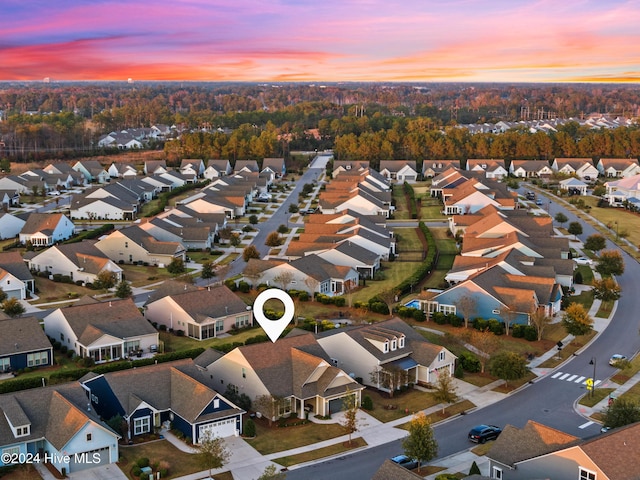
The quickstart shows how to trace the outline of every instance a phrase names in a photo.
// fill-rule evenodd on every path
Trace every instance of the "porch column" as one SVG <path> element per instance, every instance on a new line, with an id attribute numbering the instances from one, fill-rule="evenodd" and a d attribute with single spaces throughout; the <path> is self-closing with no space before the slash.
<path id="1" fill-rule="evenodd" d="M 304 398 L 299 400 L 300 404 L 298 414 L 298 418 L 303 419 L 305 419 Z M 296 402 L 297 404 L 297 399 Z"/>

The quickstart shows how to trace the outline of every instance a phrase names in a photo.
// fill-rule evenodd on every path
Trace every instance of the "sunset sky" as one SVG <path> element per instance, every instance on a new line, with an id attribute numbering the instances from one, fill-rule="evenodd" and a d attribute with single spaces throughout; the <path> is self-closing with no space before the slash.
<path id="1" fill-rule="evenodd" d="M 0 0 L 0 80 L 122 80 L 263 81 L 275 82 L 294 81 L 416 81 L 585 82 L 640 82 L 640 0 L 492 0 L 144 0 Z"/>

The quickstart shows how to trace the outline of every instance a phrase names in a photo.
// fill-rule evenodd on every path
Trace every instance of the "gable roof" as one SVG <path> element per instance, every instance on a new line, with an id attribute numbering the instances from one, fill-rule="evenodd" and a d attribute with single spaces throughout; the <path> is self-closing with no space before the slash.
<path id="1" fill-rule="evenodd" d="M 52 348 L 51 344 L 40 325 L 39 320 L 31 316 L 27 317 L 0 319 L 0 329 L 3 333 L 0 337 L 0 356 L 6 356 L 50 348 Z"/>
<path id="2" fill-rule="evenodd" d="M 516 463 L 556 451 L 579 441 L 578 437 L 573 436 L 531 420 L 521 429 L 511 425 L 506 425 L 499 437 L 495 441 L 487 455 L 490 459 L 514 468 Z"/>
<path id="3" fill-rule="evenodd" d="M 88 273 L 96 275 L 102 271 L 106 265 L 113 262 L 101 251 L 95 247 L 95 241 L 85 240 L 84 241 L 67 244 L 61 244 L 50 247 L 58 252 L 65 257 L 80 269 Z M 34 255 L 31 260 L 36 259 L 38 255 Z"/>
<path id="4" fill-rule="evenodd" d="M 210 319 L 214 319 L 247 312 L 248 306 L 234 293 L 229 288 L 224 285 L 209 287 L 205 289 L 184 292 L 170 295 L 171 299 L 196 322 L 200 323 Z"/>
<path id="5" fill-rule="evenodd" d="M 58 309 L 62 314 L 79 341 L 84 345 L 89 345 L 105 334 L 120 339 L 158 333 L 155 329 L 142 315 L 133 300 L 129 299 L 80 305 L 75 305 Z"/>
<path id="6" fill-rule="evenodd" d="M 46 235 L 51 235 L 64 216 L 62 213 L 31 213 L 28 217 L 20 233 L 27 234 L 33 234 L 41 232 Z"/>
<path id="7" fill-rule="evenodd" d="M 33 280 L 33 277 L 28 267 L 19 252 L 15 251 L 9 252 L 0 252 L 0 267 L 22 281 L 26 281 Z"/>
<path id="8" fill-rule="evenodd" d="M 635 480 L 639 479 L 637 470 L 629 467 L 633 465 L 640 465 L 640 421 L 611 431 L 605 434 L 586 441 L 579 446 L 610 480 Z"/>

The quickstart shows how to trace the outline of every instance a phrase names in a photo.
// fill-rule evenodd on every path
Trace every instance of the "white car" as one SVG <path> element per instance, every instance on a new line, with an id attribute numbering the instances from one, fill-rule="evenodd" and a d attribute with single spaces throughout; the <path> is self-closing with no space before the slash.
<path id="1" fill-rule="evenodd" d="M 579 265 L 592 265 L 594 261 L 587 257 L 576 257 L 578 258 L 574 258 L 574 261 Z"/>

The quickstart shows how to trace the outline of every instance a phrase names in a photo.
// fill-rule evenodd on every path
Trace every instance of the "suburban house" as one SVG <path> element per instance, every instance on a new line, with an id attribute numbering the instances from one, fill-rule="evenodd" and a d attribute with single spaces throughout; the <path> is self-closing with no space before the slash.
<path id="1" fill-rule="evenodd" d="M 262 168 L 261 173 L 268 173 L 272 175 L 276 178 L 282 178 L 286 173 L 286 168 L 284 158 L 264 158 L 262 164 Z"/>
<path id="2" fill-rule="evenodd" d="M 511 160 L 509 167 L 509 173 L 516 177 L 523 178 L 548 178 L 554 173 L 547 161 L 529 160 Z"/>
<path id="3" fill-rule="evenodd" d="M 259 173 L 260 171 L 258 164 L 256 160 L 236 160 L 234 167 L 234 174 L 249 173 Z"/>
<path id="4" fill-rule="evenodd" d="M 410 183 L 415 183 L 418 178 L 418 172 L 416 168 L 416 161 L 400 160 L 380 160 L 380 174 L 391 181 L 401 184 L 405 182 Z"/>
<path id="5" fill-rule="evenodd" d="M 152 161 L 145 161 L 143 169 L 145 175 L 150 176 L 157 175 L 162 173 L 166 173 L 168 171 L 167 166 L 165 160 L 154 160 Z"/>
<path id="6" fill-rule="evenodd" d="M 0 213 L 0 239 L 6 239 L 13 238 L 17 237 L 20 232 L 23 228 L 26 222 L 22 219 L 9 213 Z"/>
<path id="7" fill-rule="evenodd" d="M 155 431 L 163 427 L 180 431 L 183 435 L 197 445 L 205 435 L 223 438 L 238 435 L 242 430 L 242 416 L 245 412 L 207 385 L 203 373 L 190 358 L 178 361 L 163 363 L 108 373 L 100 375 L 91 372 L 81 380 L 82 386 L 90 395 L 92 408 L 104 418 L 109 419 L 120 415 L 126 423 L 128 440 Z"/>
<path id="8" fill-rule="evenodd" d="M 387 192 L 372 192 L 366 189 L 361 184 L 348 190 L 329 188 L 319 194 L 319 207 L 322 213 L 333 214 L 347 210 L 351 210 L 362 215 L 380 215 L 386 218 L 390 217 L 395 209 Z"/>
<path id="9" fill-rule="evenodd" d="M 430 188 L 430 196 L 433 197 L 441 198 L 442 194 L 445 189 L 453 189 L 458 185 L 468 181 L 469 179 L 461 173 L 460 169 L 450 168 L 433 178 Z"/>
<path id="10" fill-rule="evenodd" d="M 210 159 L 207 163 L 207 167 L 204 172 L 204 178 L 211 180 L 211 179 L 230 175 L 233 171 L 228 159 Z"/>
<path id="11" fill-rule="evenodd" d="M 47 335 L 73 351 L 80 357 L 90 357 L 97 363 L 126 358 L 130 356 L 154 353 L 159 343 L 158 332 L 142 315 L 131 298 L 104 302 L 95 302 L 59 308 L 44 318 L 44 330 Z"/>
<path id="12" fill-rule="evenodd" d="M 49 366 L 53 364 L 53 347 L 41 327 L 39 321 L 36 317 L 15 318 L 0 319 L 0 329 L 3 333 L 0 337 L 0 373 L 15 372 L 27 368 L 33 368 L 43 366 Z"/>
<path id="13" fill-rule="evenodd" d="M 318 253 L 317 256 L 337 266 L 347 266 L 352 268 L 358 272 L 363 278 L 373 278 L 375 274 L 380 268 L 381 256 L 367 249 L 349 241 L 338 243 L 333 247 Z"/>
<path id="14" fill-rule="evenodd" d="M 38 272 L 47 272 L 51 275 L 59 274 L 69 276 L 74 282 L 79 281 L 86 283 L 95 283 L 100 273 L 105 271 L 112 272 L 118 282 L 122 279 L 122 269 L 95 246 L 96 241 L 85 240 L 81 242 L 56 245 L 39 252 L 27 252 L 24 257 L 30 270 Z"/>
<path id="15" fill-rule="evenodd" d="M 46 452 L 51 460 L 50 464 L 62 476 L 102 465 L 114 464 L 119 460 L 118 445 L 119 435 L 103 422 L 93 408 L 87 408 L 88 400 L 86 392 L 79 383 L 74 382 L 47 387 L 26 390 L 0 395 L 0 453 L 0 466 L 5 466 L 3 462 L 4 454 L 34 454 Z"/>
<path id="16" fill-rule="evenodd" d="M 291 289 L 306 291 L 310 296 L 318 293 L 330 296 L 336 296 L 343 295 L 357 286 L 359 281 L 359 275 L 356 270 L 348 266 L 335 265 L 317 255 L 313 254 L 298 258 L 289 262 L 274 260 L 264 260 L 250 259 L 244 271 L 244 275 L 249 283 L 256 285 L 264 283 L 270 286 L 277 286 L 285 290 Z"/>
<path id="17" fill-rule="evenodd" d="M 0 252 L 0 286 L 7 296 L 23 300 L 25 300 L 30 294 L 35 292 L 35 282 L 32 275 L 19 252 L 13 251 L 11 252 Z"/>
<path id="18" fill-rule="evenodd" d="M 505 167 L 505 163 L 503 159 L 495 160 L 497 159 L 468 159 L 466 163 L 466 170 L 483 174 L 484 177 L 490 179 L 501 179 L 508 176 L 509 172 Z"/>
<path id="19" fill-rule="evenodd" d="M 441 196 L 444 206 L 444 212 L 446 215 L 465 214 L 475 213 L 484 208 L 491 205 L 501 210 L 513 210 L 516 205 L 517 194 L 508 190 L 505 184 L 499 183 L 497 180 L 485 179 L 481 182 L 474 179 L 469 179 L 465 181 L 459 182 L 452 188 L 447 187 L 441 190 Z"/>
<path id="20" fill-rule="evenodd" d="M 137 169 L 133 166 L 129 164 L 121 163 L 114 163 L 107 170 L 111 178 L 134 178 L 138 175 Z"/>
<path id="21" fill-rule="evenodd" d="M 245 194 L 237 192 L 225 192 L 225 188 L 221 191 L 216 191 L 207 189 L 186 199 L 179 204 L 185 205 L 195 212 L 203 214 L 223 214 L 231 219 L 244 215 L 248 204 Z"/>
<path id="22" fill-rule="evenodd" d="M 205 166 L 203 160 L 199 159 L 183 159 L 180 166 L 179 171 L 184 175 L 200 177 L 204 174 Z"/>
<path id="23" fill-rule="evenodd" d="M 68 163 L 62 162 L 55 162 L 57 163 L 52 163 L 43 168 L 42 171 L 50 175 L 70 175 L 73 180 L 73 185 L 80 186 L 84 186 L 87 182 L 85 177 L 82 173 L 75 170 Z"/>
<path id="24" fill-rule="evenodd" d="M 34 191 L 41 192 L 46 192 L 48 189 L 46 183 L 38 178 L 33 179 L 33 180 L 14 175 L 8 175 L 0 178 L 0 190 L 16 192 L 23 195 L 32 195 Z"/>
<path id="25" fill-rule="evenodd" d="M 171 191 L 174 187 L 174 182 L 170 180 L 164 178 L 159 175 L 149 176 L 143 177 L 139 180 L 152 186 L 158 193 L 162 192 Z"/>
<path id="26" fill-rule="evenodd" d="M 600 158 L 596 165 L 598 171 L 603 177 L 610 178 L 628 178 L 640 174 L 640 165 L 636 159 L 620 158 Z"/>
<path id="27" fill-rule="evenodd" d="M 162 297 L 145 305 L 145 316 L 152 323 L 165 326 L 169 331 L 182 331 L 186 336 L 200 340 L 216 337 L 231 330 L 253 326 L 253 313 L 248 305 L 227 287 L 222 285 L 194 291 L 186 291 Z"/>
<path id="28" fill-rule="evenodd" d="M 137 219 L 138 207 L 130 202 L 121 200 L 112 196 L 107 196 L 100 198 L 91 197 L 86 195 L 74 196 L 70 205 L 70 215 L 72 219 L 77 220 L 81 219 L 96 220 L 132 220 Z"/>
<path id="29" fill-rule="evenodd" d="M 136 225 L 133 225 L 113 232 L 95 244 L 96 248 L 103 252 L 107 257 L 117 263 L 131 263 L 140 262 L 163 267 L 169 265 L 174 258 L 185 259 L 185 247 L 178 242 L 159 241 L 150 234 Z"/>
<path id="30" fill-rule="evenodd" d="M 424 159 L 422 166 L 422 176 L 424 179 L 429 178 L 433 178 L 441 174 L 445 171 L 451 168 L 456 169 L 460 169 L 460 160 L 428 160 Z"/>
<path id="31" fill-rule="evenodd" d="M 61 213 L 30 213 L 25 224 L 19 234 L 19 239 L 22 244 L 29 242 L 36 247 L 45 247 L 70 238 L 75 233 L 75 226 L 71 220 Z"/>
<path id="32" fill-rule="evenodd" d="M 625 178 L 618 180 L 605 182 L 606 193 L 604 197 L 608 200 L 609 205 L 618 207 L 622 207 L 627 203 L 637 208 L 640 206 L 640 174 Z"/>
<path id="33" fill-rule="evenodd" d="M 452 377 L 455 369 L 456 356 L 444 347 L 430 343 L 399 317 L 373 324 L 348 327 L 327 331 L 320 334 L 317 341 L 331 359 L 332 364 L 348 373 L 366 385 L 385 391 L 394 390 L 409 384 L 431 384 L 435 382 L 439 373 L 446 370 Z"/>
<path id="34" fill-rule="evenodd" d="M 640 423 L 634 423 L 588 439 L 582 439 L 530 420 L 522 429 L 507 425 L 488 453 L 490 477 L 495 479 L 512 480 L 522 480 L 534 478 L 579 479 L 594 480 L 624 480 L 637 478 L 637 473 L 632 466 L 640 464 Z"/>
<path id="35" fill-rule="evenodd" d="M 439 293 L 435 293 L 431 299 L 422 301 L 427 316 L 437 312 L 471 318 L 494 318 L 502 322 L 513 324 L 529 324 L 529 318 L 532 313 L 539 310 L 549 317 L 556 315 L 561 309 L 562 290 L 556 281 L 554 272 L 543 269 L 543 276 L 522 273 L 524 267 L 512 274 L 513 269 L 507 264 L 498 263 L 470 276 L 465 280 Z"/>
<path id="36" fill-rule="evenodd" d="M 0 210 L 8 211 L 10 207 L 16 207 L 20 205 L 20 193 L 18 189 L 0 189 Z"/>
<path id="37" fill-rule="evenodd" d="M 274 343 L 268 342 L 241 346 L 222 356 L 212 359 L 206 352 L 194 360 L 216 381 L 220 380 L 220 385 L 252 398 L 254 408 L 263 416 L 271 420 L 292 414 L 304 419 L 307 412 L 311 415 L 327 416 L 343 409 L 343 399 L 350 395 L 356 395 L 356 405 L 360 405 L 363 386 L 342 370 L 333 365 L 312 334 L 304 332 L 304 334 L 290 335 Z M 269 399 L 263 402 L 258 399 Z"/>
<path id="38" fill-rule="evenodd" d="M 72 169 L 81 173 L 85 176 L 87 182 L 107 183 L 110 179 L 110 175 L 98 161 L 92 160 L 83 160 L 75 163 L 72 167 Z"/>
<path id="39" fill-rule="evenodd" d="M 212 247 L 217 230 L 217 223 L 212 225 L 203 223 L 201 219 L 171 215 L 161 218 L 157 217 L 139 225 L 141 229 L 149 233 L 158 240 L 182 243 L 186 249 L 198 249 L 203 250 Z"/>
<path id="40" fill-rule="evenodd" d="M 587 194 L 588 184 L 579 179 L 574 177 L 570 177 L 559 182 L 560 189 L 569 192 L 570 194 L 585 195 Z"/>
<path id="41" fill-rule="evenodd" d="M 596 180 L 599 174 L 599 170 L 594 165 L 591 158 L 555 158 L 551 165 L 553 171 L 567 175 L 574 176 L 581 180 L 590 182 Z"/>
<path id="42" fill-rule="evenodd" d="M 370 163 L 369 161 L 361 161 L 339 160 L 333 160 L 333 167 L 332 176 L 334 179 L 341 173 L 349 171 L 361 172 L 369 169 Z"/>

